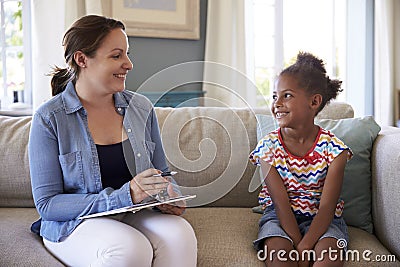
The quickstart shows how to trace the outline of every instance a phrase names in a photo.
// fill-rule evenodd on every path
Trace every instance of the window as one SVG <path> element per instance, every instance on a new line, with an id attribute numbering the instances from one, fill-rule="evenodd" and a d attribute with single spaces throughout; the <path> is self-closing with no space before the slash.
<path id="1" fill-rule="evenodd" d="M 324 60 L 328 75 L 332 78 L 338 78 L 342 81 L 345 88 L 346 76 L 346 0 L 301 0 L 252 0 L 254 34 L 254 77 L 258 89 L 257 96 L 257 106 L 269 105 L 269 101 L 275 77 L 283 68 L 293 63 L 298 51 L 310 52 Z M 344 95 L 340 95 L 338 100 L 344 100 Z"/>
<path id="2" fill-rule="evenodd" d="M 29 28 L 24 26 L 29 25 L 29 0 L 0 0 L 0 66 L 0 109 L 7 109 L 11 103 L 19 102 L 31 104 L 30 51 L 30 32 Z"/>

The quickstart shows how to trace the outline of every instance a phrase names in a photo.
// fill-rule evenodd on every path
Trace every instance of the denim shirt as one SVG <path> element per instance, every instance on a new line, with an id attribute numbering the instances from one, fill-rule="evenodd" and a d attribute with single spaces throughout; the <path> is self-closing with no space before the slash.
<path id="1" fill-rule="evenodd" d="M 87 114 L 76 93 L 73 83 L 69 82 L 64 91 L 40 106 L 33 116 L 28 147 L 32 188 L 34 201 L 41 219 L 32 225 L 32 230 L 51 242 L 58 242 L 70 234 L 81 222 L 78 217 L 90 214 L 133 205 L 130 193 L 130 186 L 129 181 L 117 190 L 102 187 L 99 161 L 96 146 L 89 132 Z M 139 173 L 149 168 L 155 168 L 165 172 L 168 168 L 161 140 L 158 123 L 154 109 L 150 101 L 142 95 L 127 91 L 114 94 L 115 109 L 123 118 L 123 125 L 133 149 L 135 157 L 136 173 Z"/>

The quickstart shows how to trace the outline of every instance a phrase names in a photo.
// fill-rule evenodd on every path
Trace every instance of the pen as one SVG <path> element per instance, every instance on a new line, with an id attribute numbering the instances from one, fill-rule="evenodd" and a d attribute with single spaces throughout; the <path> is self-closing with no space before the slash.
<path id="1" fill-rule="evenodd" d="M 163 177 L 166 176 L 171 176 L 177 174 L 177 172 L 175 171 L 171 171 L 169 172 L 165 172 L 158 174 L 153 175 L 153 177 L 161 177 L 159 176 Z"/>

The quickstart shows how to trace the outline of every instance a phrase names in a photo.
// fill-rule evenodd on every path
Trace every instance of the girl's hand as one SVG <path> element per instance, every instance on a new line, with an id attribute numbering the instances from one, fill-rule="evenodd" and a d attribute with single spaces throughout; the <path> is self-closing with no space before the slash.
<path id="1" fill-rule="evenodd" d="M 169 204 L 164 204 L 157 206 L 160 210 L 163 213 L 167 214 L 178 215 L 179 216 L 183 214 L 186 208 L 186 201 L 184 200 L 180 201 L 179 201 Z M 170 198 L 179 197 L 178 193 L 176 193 L 173 189 L 173 185 L 170 183 L 167 188 L 167 191 Z"/>
<path id="2" fill-rule="evenodd" d="M 303 253 L 303 251 L 311 251 L 313 248 L 314 247 L 310 245 L 305 243 L 303 238 L 296 247 L 296 251 L 297 249 L 299 256 L 300 254 L 300 259 L 298 262 L 298 266 L 301 267 L 308 267 L 311 259 L 307 258 L 307 257 L 308 253 Z M 302 259 L 302 255 L 304 255 L 306 258 Z"/>
<path id="3" fill-rule="evenodd" d="M 157 194 L 167 186 L 168 182 L 165 178 L 160 176 L 156 177 L 152 176 L 161 173 L 159 170 L 153 169 L 147 169 L 134 177 L 130 182 L 130 189 L 132 201 L 136 204 L 141 202 L 146 198 L 153 195 Z"/>

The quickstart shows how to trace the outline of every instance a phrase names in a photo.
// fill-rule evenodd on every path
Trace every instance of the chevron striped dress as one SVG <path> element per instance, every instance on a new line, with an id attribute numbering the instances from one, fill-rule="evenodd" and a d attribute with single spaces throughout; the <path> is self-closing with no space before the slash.
<path id="1" fill-rule="evenodd" d="M 293 212 L 298 215 L 313 216 L 318 212 L 319 205 L 322 192 L 329 165 L 342 151 L 347 150 L 348 156 L 348 160 L 352 157 L 352 153 L 349 147 L 348 147 L 330 131 L 320 128 L 316 140 L 312 149 L 303 157 L 293 155 L 286 149 L 281 136 L 280 129 L 273 131 L 259 141 L 256 147 L 249 156 L 251 162 L 256 165 L 260 165 L 260 160 L 267 162 L 276 169 L 282 178 L 287 191 Z M 259 202 L 264 209 L 272 204 L 272 200 L 265 185 L 264 185 L 259 195 Z M 335 215 L 336 218 L 340 217 L 343 211 L 344 205 L 344 201 L 340 198 L 336 206 Z"/>

